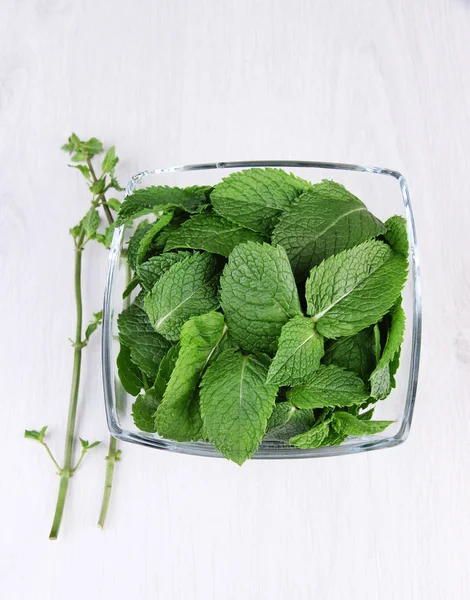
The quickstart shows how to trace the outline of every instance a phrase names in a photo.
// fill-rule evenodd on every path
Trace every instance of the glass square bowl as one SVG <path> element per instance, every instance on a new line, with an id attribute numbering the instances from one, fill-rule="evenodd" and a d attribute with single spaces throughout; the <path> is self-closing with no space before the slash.
<path id="1" fill-rule="evenodd" d="M 394 421 L 383 433 L 348 438 L 340 446 L 300 449 L 277 442 L 262 442 L 253 459 L 268 459 L 307 458 L 344 455 L 396 446 L 406 440 L 410 429 L 417 387 L 421 337 L 421 300 L 419 268 L 415 227 L 407 182 L 399 172 L 384 168 L 346 164 L 300 161 L 252 161 L 199 164 L 152 169 L 135 174 L 126 187 L 126 197 L 139 188 L 154 185 L 165 185 L 183 187 L 208 184 L 214 185 L 233 172 L 255 167 L 272 167 L 284 169 L 314 183 L 327 179 L 333 179 L 342 184 L 365 203 L 371 212 L 384 221 L 395 213 L 406 217 L 410 247 L 409 251 L 410 270 L 403 296 L 403 305 L 407 318 L 407 324 L 396 387 L 386 400 L 377 402 L 374 419 Z M 102 336 L 102 364 L 105 406 L 109 432 L 118 439 L 158 449 L 200 456 L 220 457 L 211 444 L 204 442 L 177 442 L 161 438 L 158 434 L 142 432 L 135 427 L 131 414 L 133 398 L 127 395 L 120 384 L 117 373 L 116 360 L 119 349 L 117 334 L 117 316 L 122 310 L 122 294 L 125 288 L 126 268 L 121 256 L 123 245 L 132 232 L 121 227 L 115 231 L 110 251 L 104 298 Z"/>

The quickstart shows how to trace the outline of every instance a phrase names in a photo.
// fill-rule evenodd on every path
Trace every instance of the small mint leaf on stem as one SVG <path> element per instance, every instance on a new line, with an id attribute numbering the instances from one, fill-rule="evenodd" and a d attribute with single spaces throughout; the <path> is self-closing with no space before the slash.
<path id="1" fill-rule="evenodd" d="M 25 430 L 24 435 L 25 438 L 34 440 L 41 444 L 45 449 L 48 455 L 56 468 L 59 475 L 63 472 L 61 468 L 54 457 L 49 447 L 44 439 L 48 426 L 43 426 L 39 431 L 35 430 Z"/>
<path id="2" fill-rule="evenodd" d="M 112 173 L 119 160 L 115 153 L 115 146 L 111 146 L 106 153 L 102 162 L 102 173 Z"/>
<path id="3" fill-rule="evenodd" d="M 25 430 L 24 435 L 24 437 L 28 439 L 32 439 L 38 441 L 42 443 L 48 426 L 44 426 L 41 430 L 37 431 L 38 430 Z"/>
<path id="4" fill-rule="evenodd" d="M 107 200 L 106 203 L 111 209 L 117 212 L 119 211 L 121 204 L 121 203 L 118 199 L 114 198 L 111 198 Z"/>
<path id="5" fill-rule="evenodd" d="M 98 195 L 104 192 L 105 190 L 106 185 L 106 181 L 104 177 L 99 179 L 91 185 L 89 187 L 90 190 L 93 194 Z"/>

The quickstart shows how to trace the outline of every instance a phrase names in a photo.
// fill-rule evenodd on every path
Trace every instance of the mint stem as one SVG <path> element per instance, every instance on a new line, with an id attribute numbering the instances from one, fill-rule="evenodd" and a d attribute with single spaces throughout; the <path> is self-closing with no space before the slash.
<path id="1" fill-rule="evenodd" d="M 98 526 L 103 529 L 106 519 L 111 495 L 116 461 L 119 460 L 119 450 L 117 450 L 117 439 L 111 436 L 110 437 L 109 441 L 108 454 L 106 458 L 107 462 L 104 489 L 100 513 L 98 522 Z"/>
<path id="2" fill-rule="evenodd" d="M 99 518 L 98 525 L 103 530 L 109 507 L 110 500 L 114 476 L 115 464 L 121 451 L 117 449 L 117 440 L 110 434 L 109 439 L 107 462 L 104 488 Z M 103 192 L 97 197 L 105 213 L 110 226 L 114 221 L 113 217 L 109 208 L 106 203 L 105 192 Z M 92 164 L 90 159 L 88 159 L 87 163 L 93 183 L 98 181 Z M 130 279 L 130 274 L 128 270 L 127 275 Z"/>
<path id="3" fill-rule="evenodd" d="M 71 467 L 79 391 L 81 365 L 82 351 L 81 338 L 82 340 L 82 325 L 83 313 L 81 287 L 81 276 L 83 241 L 83 234 L 78 241 L 75 253 L 75 272 L 74 277 L 76 312 L 76 326 L 73 370 L 71 390 L 68 414 L 63 468 L 60 470 L 60 482 L 58 495 L 52 527 L 50 532 L 49 539 L 53 540 L 57 539 L 62 520 L 69 480 L 72 474 Z"/>

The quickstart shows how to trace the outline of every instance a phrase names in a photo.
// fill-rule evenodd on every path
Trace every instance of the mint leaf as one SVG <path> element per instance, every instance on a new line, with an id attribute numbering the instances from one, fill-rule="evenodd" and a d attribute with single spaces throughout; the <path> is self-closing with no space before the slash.
<path id="1" fill-rule="evenodd" d="M 202 422 L 199 407 L 198 382 L 205 368 L 216 354 L 220 343 L 226 332 L 223 315 L 214 311 L 204 315 L 193 317 L 184 324 L 181 330 L 181 345 L 176 363 L 165 390 L 163 401 L 158 408 L 155 421 L 158 433 L 165 438 L 180 441 L 200 440 L 202 433 Z"/>
<path id="2" fill-rule="evenodd" d="M 155 423 L 155 413 L 159 405 L 161 399 L 158 396 L 154 388 L 151 388 L 143 394 L 141 394 L 137 397 L 132 406 L 132 416 L 135 424 L 140 430 L 151 433 L 155 433 L 157 430 Z"/>
<path id="3" fill-rule="evenodd" d="M 153 226 L 146 220 L 139 223 L 134 232 L 128 243 L 127 254 L 127 260 L 130 267 L 134 272 L 137 265 L 137 260 L 139 249 L 140 244 L 144 237 L 149 231 Z"/>
<path id="4" fill-rule="evenodd" d="M 388 333 L 386 342 L 376 367 L 370 376 L 371 388 L 371 395 L 377 399 L 385 399 L 391 391 L 393 382 L 392 377 L 396 372 L 398 365 L 398 359 L 394 362 L 392 375 L 390 368 L 392 362 L 399 351 L 402 343 L 403 343 L 406 323 L 406 317 L 400 301 L 392 307 L 390 312 L 391 324 Z"/>
<path id="5" fill-rule="evenodd" d="M 120 350 L 116 361 L 118 370 L 118 375 L 124 389 L 132 396 L 137 396 L 144 386 L 142 378 L 142 374 L 140 368 L 132 361 L 130 348 L 121 343 Z"/>
<path id="6" fill-rule="evenodd" d="M 81 147 L 85 153 L 92 157 L 103 152 L 103 147 L 102 142 L 95 138 L 91 138 L 86 142 L 81 142 Z"/>
<path id="7" fill-rule="evenodd" d="M 207 436 L 221 454 L 240 465 L 255 453 L 266 429 L 268 419 L 273 409 L 278 388 L 274 385 L 265 383 L 270 360 L 264 355 L 244 355 L 238 351 L 229 349 L 224 351 L 208 369 L 203 377 L 200 390 L 201 411 Z"/>
<path id="8" fill-rule="evenodd" d="M 182 262 L 186 258 L 190 256 L 190 253 L 186 252 L 180 252 L 178 253 L 166 253 L 152 257 L 141 264 L 137 265 L 136 269 L 138 280 L 145 290 L 150 291 L 163 274 L 173 265 L 178 262 Z"/>
<path id="9" fill-rule="evenodd" d="M 157 430 L 155 419 L 155 414 L 162 400 L 169 380 L 177 359 L 179 351 L 179 344 L 170 348 L 162 360 L 160 364 L 154 385 L 143 394 L 139 395 L 133 404 L 132 413 L 135 425 L 140 429 L 147 432 L 155 433 Z"/>
<path id="10" fill-rule="evenodd" d="M 170 340 L 179 340 L 182 324 L 192 316 L 203 314 L 218 307 L 219 303 L 217 296 L 218 277 L 217 262 L 214 256 L 206 253 L 200 254 L 196 253 L 170 267 L 157 282 L 145 300 L 145 309 L 155 330 Z"/>
<path id="11" fill-rule="evenodd" d="M 332 419 L 332 426 L 338 434 L 356 436 L 368 435 L 382 432 L 385 429 L 393 422 L 391 421 L 370 421 L 361 419 L 349 413 L 340 411 L 333 413 Z"/>
<path id="12" fill-rule="evenodd" d="M 323 440 L 319 446 L 333 446 L 340 445 L 344 441 L 345 441 L 348 436 L 346 434 L 342 434 L 337 432 L 330 426 L 328 434 Z"/>
<path id="13" fill-rule="evenodd" d="M 332 364 L 355 373 L 363 379 L 363 381 L 368 382 L 370 376 L 376 365 L 375 341 L 373 327 L 369 327 L 351 336 L 341 337 L 336 340 L 331 340 L 326 343 L 325 348 L 325 354 L 323 358 L 323 364 L 328 365 Z"/>
<path id="14" fill-rule="evenodd" d="M 100 445 L 101 441 L 96 441 L 90 444 L 88 441 L 81 438 L 79 438 L 79 439 L 82 449 L 86 451 Z"/>
<path id="15" fill-rule="evenodd" d="M 102 173 L 112 173 L 119 160 L 115 153 L 115 146 L 111 146 L 106 153 L 102 162 Z"/>
<path id="16" fill-rule="evenodd" d="M 102 311 L 93 314 L 93 319 L 87 327 L 85 333 L 85 341 L 88 342 L 91 336 L 97 329 L 101 324 L 102 322 Z"/>
<path id="17" fill-rule="evenodd" d="M 213 253 L 228 256 L 237 244 L 248 241 L 260 242 L 264 241 L 261 235 L 210 212 L 205 212 L 193 216 L 188 220 L 182 224 L 180 228 L 171 233 L 165 246 L 165 251 L 180 248 L 188 248 L 204 250 Z"/>
<path id="18" fill-rule="evenodd" d="M 400 362 L 401 348 L 399 348 L 394 357 L 390 363 L 389 366 L 391 381 L 392 388 L 396 388 L 396 383 L 395 376 L 399 366 Z"/>
<path id="19" fill-rule="evenodd" d="M 384 232 L 386 227 L 369 212 L 364 204 L 341 185 L 331 181 L 325 181 L 314 186 L 299 198 L 280 219 L 273 232 L 272 242 L 285 248 L 296 278 L 305 279 L 310 269 L 326 258 L 357 245 Z"/>
<path id="20" fill-rule="evenodd" d="M 97 195 L 103 193 L 106 185 L 105 179 L 103 178 L 102 178 L 93 183 L 89 186 L 89 188 L 92 193 L 92 194 Z"/>
<path id="21" fill-rule="evenodd" d="M 329 422 L 325 421 L 316 425 L 308 431 L 295 436 L 290 439 L 289 443 L 293 446 L 304 449 L 315 448 L 322 446 L 330 431 Z"/>
<path id="22" fill-rule="evenodd" d="M 90 181 L 91 180 L 90 171 L 88 167 L 84 165 L 76 164 L 78 165 L 68 165 L 69 167 L 78 169 L 85 178 Z"/>
<path id="23" fill-rule="evenodd" d="M 315 422 L 315 416 L 313 410 L 299 410 L 287 402 L 282 402 L 275 405 L 272 413 L 268 421 L 266 433 L 262 441 L 281 442 L 288 442 L 290 438 L 305 432 L 312 428 Z"/>
<path id="24" fill-rule="evenodd" d="M 355 374 L 344 370 L 334 365 L 321 366 L 311 377 L 307 384 L 296 386 L 287 391 L 287 400 L 293 405 L 299 408 L 316 408 L 344 406 L 349 406 L 363 403 L 369 397 L 369 393 L 365 387 L 364 382 Z"/>
<path id="25" fill-rule="evenodd" d="M 119 212 L 121 204 L 121 203 L 118 199 L 114 198 L 108 198 L 106 202 L 107 206 L 116 212 Z"/>
<path id="26" fill-rule="evenodd" d="M 124 299 L 131 295 L 131 294 L 135 288 L 139 285 L 139 279 L 135 276 L 128 284 L 125 289 L 122 295 L 123 300 Z"/>
<path id="27" fill-rule="evenodd" d="M 149 250 L 151 244 L 156 235 L 165 227 L 169 224 L 173 217 L 173 211 L 166 211 L 168 212 L 163 212 L 155 222 L 151 224 L 151 227 L 146 230 L 139 243 L 136 258 L 136 266 L 143 262 Z"/>
<path id="28" fill-rule="evenodd" d="M 155 379 L 160 362 L 172 344 L 154 330 L 143 307 L 143 295 L 139 294 L 129 308 L 125 309 L 118 317 L 119 341 L 130 348 L 132 361 L 138 366 L 153 380 Z"/>
<path id="29" fill-rule="evenodd" d="M 278 340 L 282 327 L 290 318 L 301 314 L 299 298 L 289 262 L 284 249 L 266 244 L 247 243 L 237 245 L 230 256 L 221 278 L 221 302 L 231 337 L 243 348 L 248 351 L 260 351 L 273 354 L 277 348 Z"/>
<path id="30" fill-rule="evenodd" d="M 160 402 L 163 398 L 167 386 L 176 364 L 180 349 L 180 345 L 176 344 L 170 348 L 160 364 L 153 388 Z"/>
<path id="31" fill-rule="evenodd" d="M 324 343 L 323 338 L 316 330 L 315 325 L 311 319 L 303 316 L 296 316 L 285 324 L 281 331 L 278 349 L 269 369 L 267 381 L 278 385 L 291 386 L 306 382 L 314 371 L 318 369 L 324 352 Z"/>
<path id="32" fill-rule="evenodd" d="M 115 222 L 106 228 L 105 233 L 104 235 L 99 233 L 97 233 L 95 237 L 97 241 L 98 241 L 104 245 L 107 249 L 109 249 L 111 245 L 114 233 L 115 227 L 116 227 Z"/>
<path id="33" fill-rule="evenodd" d="M 268 168 L 264 169 L 255 168 L 234 173 L 215 186 L 211 196 L 211 201 L 216 212 L 221 216 L 251 230 L 265 234 L 269 234 L 282 213 L 300 193 L 311 187 L 309 183 L 281 170 Z"/>
<path id="34" fill-rule="evenodd" d="M 199 212 L 202 208 L 208 204 L 207 195 L 211 188 L 208 186 L 195 186 L 182 189 L 181 188 L 164 186 L 149 186 L 135 191 L 122 202 L 117 221 L 119 226 L 137 217 L 170 208 L 180 208 L 190 213 L 194 213 Z"/>
<path id="35" fill-rule="evenodd" d="M 384 235 L 386 240 L 392 248 L 394 250 L 402 254 L 403 256 L 408 257 L 409 249 L 409 244 L 408 240 L 406 219 L 397 215 L 388 219 L 385 223 L 386 231 Z"/>
<path id="36" fill-rule="evenodd" d="M 81 221 L 81 225 L 83 229 L 85 235 L 85 239 L 88 240 L 94 238 L 98 228 L 100 220 L 99 214 L 97 210 L 92 206 Z"/>
<path id="37" fill-rule="evenodd" d="M 391 307 L 399 295 L 405 283 L 407 274 L 407 261 L 403 256 L 395 252 L 382 242 L 376 241 L 367 241 L 353 248 L 342 252 L 325 260 L 318 266 L 313 268 L 306 283 L 307 311 L 316 323 L 319 333 L 329 338 L 351 335 L 378 321 Z"/>
<path id="38" fill-rule="evenodd" d="M 28 439 L 32 439 L 38 441 L 42 443 L 44 439 L 48 426 L 43 426 L 40 431 L 34 430 L 25 430 L 24 435 L 24 437 Z"/>

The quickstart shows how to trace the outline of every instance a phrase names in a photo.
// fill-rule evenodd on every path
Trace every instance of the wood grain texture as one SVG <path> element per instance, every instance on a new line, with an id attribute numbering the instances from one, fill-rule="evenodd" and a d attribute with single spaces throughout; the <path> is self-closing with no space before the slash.
<path id="1" fill-rule="evenodd" d="M 0 5 L 0 255 L 3 290 L 1 321 L 2 410 L 0 578 L 5 598 L 68 600 L 132 597 L 169 600 L 312 599 L 431 600 L 468 598 L 470 519 L 470 254 L 467 247 L 470 218 L 470 178 L 468 172 L 470 128 L 470 3 L 464 0 L 394 1 L 269 0 L 97 2 L 85 0 L 4 0 Z M 408 442 L 397 449 L 344 458 L 285 462 L 253 462 L 239 468 L 221 461 L 172 455 L 126 446 L 118 469 L 107 528 L 103 533 L 96 528 L 104 471 L 104 446 L 90 455 L 72 483 L 60 539 L 52 544 L 47 538 L 58 482 L 42 449 L 22 439 L 22 430 L 49 423 L 52 448 L 61 454 L 72 358 L 67 339 L 73 331 L 72 246 L 67 230 L 83 213 L 87 195 L 77 173 L 65 167 L 66 157 L 58 149 L 72 129 L 84 136 L 96 135 L 119 149 L 121 179 L 147 166 L 225 159 L 296 158 L 379 164 L 403 171 L 410 181 L 421 246 L 425 319 L 422 367 L 414 425 Z M 86 439 L 106 439 L 99 364 L 99 339 L 85 351 L 79 430 Z M 85 254 L 85 309 L 88 314 L 100 307 L 106 262 L 98 248 Z"/>

